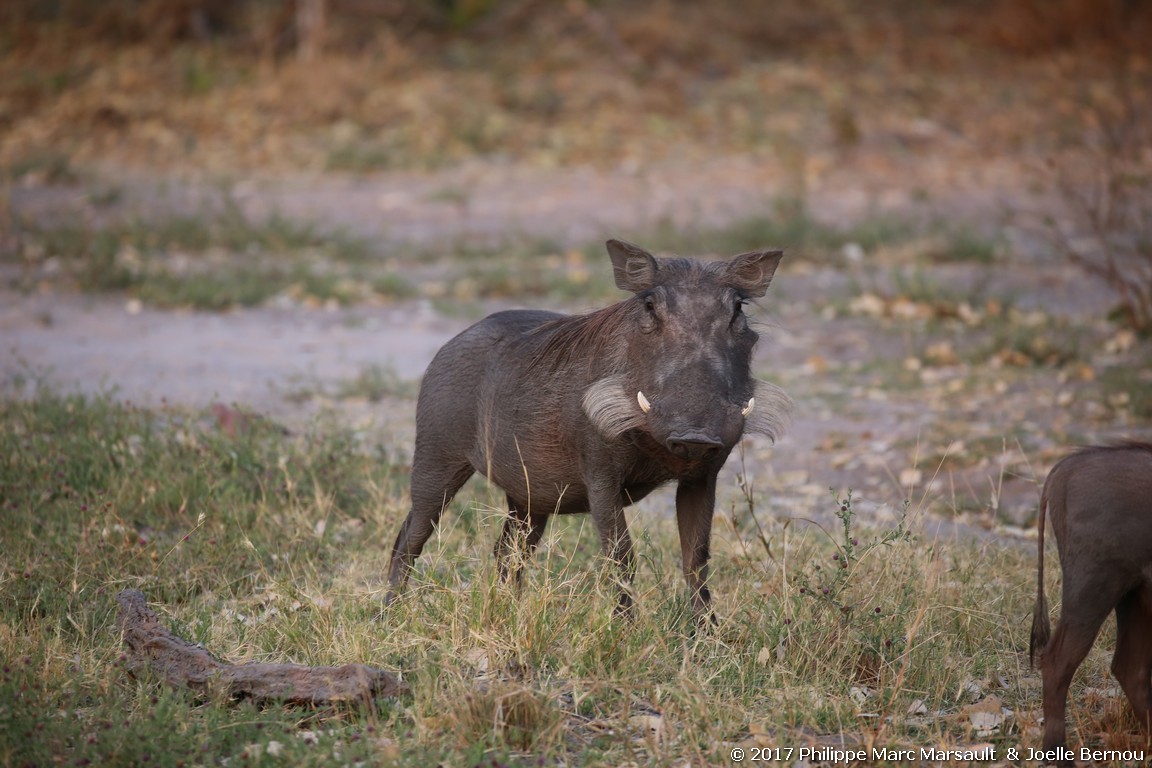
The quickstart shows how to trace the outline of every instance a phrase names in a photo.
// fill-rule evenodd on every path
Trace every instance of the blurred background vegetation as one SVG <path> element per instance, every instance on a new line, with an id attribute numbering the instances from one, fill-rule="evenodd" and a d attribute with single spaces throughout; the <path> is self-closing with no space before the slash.
<path id="1" fill-rule="evenodd" d="M 929 4 L 900 0 L 861 4 L 832 0 L 788 0 L 759 4 L 728 0 L 700 3 L 687 0 L 236 0 L 9 0 L 0 9 L 0 163 L 17 176 L 31 172 L 66 177 L 69 161 L 225 168 L 314 168 L 355 171 L 438 166 L 478 154 L 559 163 L 650 159 L 689 140 L 713 150 L 747 150 L 788 141 L 848 150 L 883 139 L 911 152 L 935 130 L 962 135 L 976 147 L 1014 153 L 1078 140 L 1083 106 L 1117 98 L 1099 85 L 1116 71 L 1147 79 L 1152 6 L 1125 0 L 958 0 Z"/>
<path id="2" fill-rule="evenodd" d="M 633 175 L 664 161 L 710 164 L 715 157 L 741 157 L 769 169 L 778 218 L 802 225 L 788 245 L 808 245 L 814 187 L 854 190 L 882 203 L 894 190 L 913 203 L 931 200 L 939 215 L 959 219 L 998 190 L 1010 189 L 1014 215 L 1025 211 L 1042 246 L 1114 287 L 1119 319 L 1146 333 L 1152 326 L 1152 64 L 1152 4 L 1129 0 L 951 0 L 947 2 L 792 0 L 750 4 L 742 0 L 287 0 L 11 0 L 0 7 L 0 180 L 9 187 L 87 183 L 93 204 L 116 203 L 116 184 L 92 191 L 91 179 L 135 173 L 234 179 L 244 174 L 323 173 L 356 177 L 386 171 L 425 172 L 477 161 L 547 168 L 589 165 Z M 451 187 L 436 201 L 468 213 L 468 189 Z M 708 189 L 686 189 L 675 194 L 707 198 Z M 386 286 L 385 294 L 409 294 L 407 286 Z"/>

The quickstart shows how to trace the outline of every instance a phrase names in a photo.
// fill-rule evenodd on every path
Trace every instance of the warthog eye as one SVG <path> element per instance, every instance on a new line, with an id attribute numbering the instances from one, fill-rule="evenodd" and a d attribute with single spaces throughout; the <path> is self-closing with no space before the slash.
<path id="1" fill-rule="evenodd" d="M 661 325 L 660 316 L 657 310 L 657 297 L 651 292 L 647 292 L 639 295 L 640 301 L 645 311 L 637 318 L 639 325 L 639 330 L 646 334 L 656 332 Z"/>
<path id="2" fill-rule="evenodd" d="M 730 325 L 735 324 L 742 314 L 742 309 L 748 302 L 748 300 L 739 296 L 735 301 Z"/>

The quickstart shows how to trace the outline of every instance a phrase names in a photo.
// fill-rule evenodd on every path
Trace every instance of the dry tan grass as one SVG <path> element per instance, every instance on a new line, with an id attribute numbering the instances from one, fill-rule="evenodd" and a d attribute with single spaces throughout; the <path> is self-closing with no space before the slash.
<path id="1" fill-rule="evenodd" d="M 1069 80 L 1089 87 L 1105 74 L 1115 51 L 1132 51 L 1113 30 L 1134 34 L 1149 16 L 1114 3 L 1068 2 L 1051 11 L 1024 2 L 983 12 L 961 6 L 926 9 L 895 2 L 858 9 L 829 1 L 775 3 L 770 11 L 748 15 L 741 3 L 656 2 L 623 6 L 576 3 L 502 14 L 455 32 L 427 16 L 366 16 L 335 5 L 329 43 L 320 61 L 302 63 L 274 43 L 285 21 L 275 16 L 215 9 L 224 18 L 214 39 L 198 40 L 184 24 L 192 12 L 160 3 L 111 5 L 101 17 L 34 12 L 18 2 L 8 11 L 12 35 L 0 64 L 0 164 L 23 173 L 36 157 L 64 155 L 78 166 L 103 165 L 212 171 L 326 169 L 353 171 L 440 166 L 484 154 L 544 163 L 642 162 L 687 152 L 782 152 L 781 142 L 799 141 L 819 159 L 831 150 L 888 153 L 901 146 L 911 150 L 942 132 L 964 140 L 931 144 L 953 164 L 1052 147 L 1053 117 L 1078 109 L 1077 98 L 1067 99 Z"/>

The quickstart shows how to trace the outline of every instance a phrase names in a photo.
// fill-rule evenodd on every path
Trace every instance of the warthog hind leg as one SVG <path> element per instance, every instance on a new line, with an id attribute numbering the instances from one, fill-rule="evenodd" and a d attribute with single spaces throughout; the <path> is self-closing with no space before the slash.
<path id="1" fill-rule="evenodd" d="M 1120 683 L 1133 709 L 1135 716 L 1148 733 L 1152 733 L 1149 722 L 1152 715 L 1152 588 L 1146 585 L 1128 593 L 1116 607 L 1117 625 L 1117 643 L 1112 662 L 1112 672 Z"/>
<path id="2" fill-rule="evenodd" d="M 431 535 L 445 507 L 474 472 L 473 467 L 466 463 L 453 466 L 446 466 L 430 460 L 423 460 L 418 454 L 414 459 L 412 472 L 411 509 L 399 531 L 392 550 L 388 576 L 389 588 L 385 602 L 392 602 L 406 582 L 413 564 Z"/>
<path id="3" fill-rule="evenodd" d="M 1110 582 L 1105 571 L 1087 580 L 1074 578 L 1075 570 L 1071 569 L 1066 571 L 1062 600 L 1061 616 L 1050 641 L 1043 651 L 1041 666 L 1043 679 L 1044 749 L 1048 750 L 1064 745 L 1066 736 L 1066 706 L 1068 690 L 1074 674 L 1090 650 L 1105 619 L 1124 593 L 1124 588 Z"/>

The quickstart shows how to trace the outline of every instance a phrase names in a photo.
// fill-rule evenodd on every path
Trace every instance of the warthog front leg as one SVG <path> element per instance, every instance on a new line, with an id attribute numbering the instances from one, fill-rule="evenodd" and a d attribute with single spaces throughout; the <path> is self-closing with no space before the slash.
<path id="1" fill-rule="evenodd" d="M 684 577 L 690 593 L 693 614 L 698 623 L 709 621 L 715 623 L 715 617 L 711 610 L 711 598 L 707 583 L 709 568 L 711 531 L 715 500 L 715 475 L 696 481 L 681 480 L 676 493 L 677 520 L 682 551 L 682 562 Z"/>
<path id="2" fill-rule="evenodd" d="M 620 590 L 618 604 L 615 610 L 616 615 L 630 616 L 633 602 L 631 588 L 635 570 L 635 555 L 618 487 L 614 485 L 589 486 L 590 513 L 599 536 L 602 553 L 617 571 Z"/>
<path id="3" fill-rule="evenodd" d="M 499 577 L 503 580 L 507 580 L 509 573 L 509 559 L 511 558 L 517 584 L 521 580 L 526 559 L 533 553 L 543 536 L 549 515 L 524 512 L 509 496 L 508 500 L 509 514 L 505 521 L 495 547 L 495 555 Z"/>

